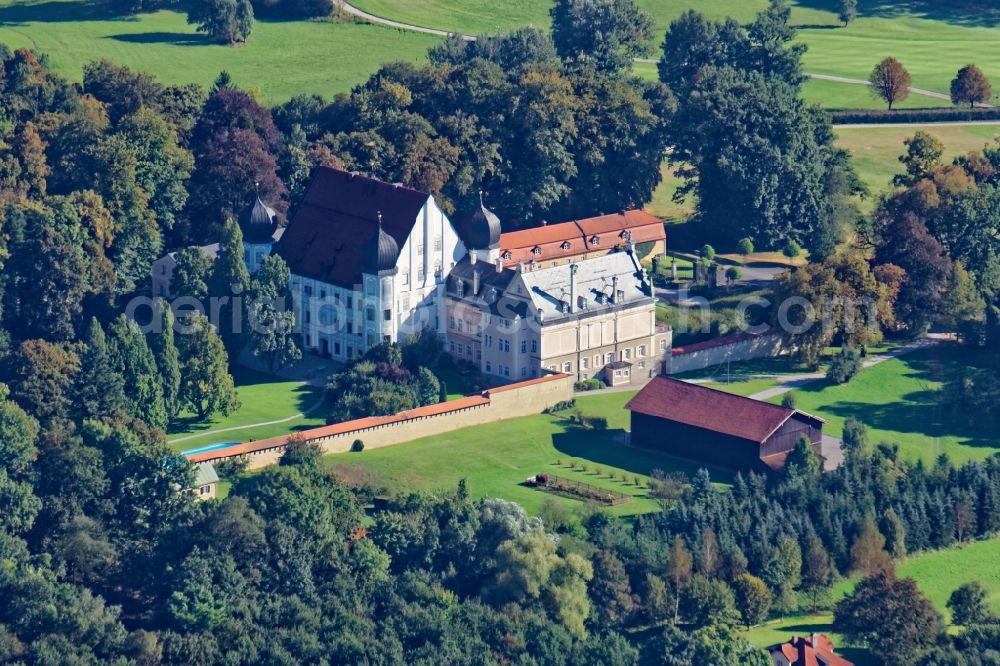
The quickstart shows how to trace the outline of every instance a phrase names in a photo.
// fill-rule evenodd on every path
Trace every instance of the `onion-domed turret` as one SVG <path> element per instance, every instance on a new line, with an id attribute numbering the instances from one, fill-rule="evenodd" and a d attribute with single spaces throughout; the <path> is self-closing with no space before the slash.
<path id="1" fill-rule="evenodd" d="M 483 204 L 482 196 L 480 192 L 480 204 L 474 212 L 463 220 L 462 227 L 462 233 L 468 249 L 473 250 L 499 249 L 501 230 L 501 223 L 498 217 Z"/>
<path id="2" fill-rule="evenodd" d="M 363 260 L 363 272 L 367 274 L 378 275 L 395 272 L 399 255 L 399 248 L 396 240 L 383 230 L 381 213 L 378 213 L 378 231 L 368 239 L 364 247 Z"/>
<path id="3" fill-rule="evenodd" d="M 258 244 L 271 243 L 277 228 L 277 221 L 276 212 L 265 204 L 261 198 L 258 189 L 255 195 L 255 200 L 240 213 L 238 220 L 245 242 Z"/>

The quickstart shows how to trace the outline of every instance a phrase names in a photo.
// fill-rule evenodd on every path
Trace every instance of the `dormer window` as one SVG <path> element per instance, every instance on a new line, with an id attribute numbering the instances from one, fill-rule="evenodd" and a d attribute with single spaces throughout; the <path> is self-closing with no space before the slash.
<path id="1" fill-rule="evenodd" d="M 595 235 L 590 238 L 589 243 L 592 245 L 598 245 L 600 244 L 600 240 L 598 236 Z"/>
<path id="2" fill-rule="evenodd" d="M 540 247 L 539 246 L 535 246 L 532 250 L 532 254 L 536 256 L 541 255 L 542 251 Z"/>
<path id="3" fill-rule="evenodd" d="M 626 241 L 630 240 L 631 238 L 631 234 L 628 230 L 624 230 L 620 235 L 620 238 Z"/>
<path id="4" fill-rule="evenodd" d="M 510 260 L 512 256 L 510 251 L 509 250 L 505 250 L 500 257 L 504 260 Z"/>
<path id="5" fill-rule="evenodd" d="M 564 250 L 568 250 L 572 247 L 569 241 L 564 241 L 560 247 Z"/>
<path id="6" fill-rule="evenodd" d="M 459 279 L 456 283 L 456 293 L 459 298 L 464 297 L 465 291 L 465 282 Z"/>

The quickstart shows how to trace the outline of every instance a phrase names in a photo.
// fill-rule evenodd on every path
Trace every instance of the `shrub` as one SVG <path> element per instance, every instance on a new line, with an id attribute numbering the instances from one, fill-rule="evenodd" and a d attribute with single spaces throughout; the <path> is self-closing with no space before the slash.
<path id="1" fill-rule="evenodd" d="M 789 409 L 795 409 L 796 404 L 796 400 L 793 392 L 789 391 L 783 395 L 781 402 L 782 406 Z"/>
<path id="2" fill-rule="evenodd" d="M 886 111 L 882 110 L 865 111 L 861 110 L 851 110 L 835 111 L 832 115 L 833 124 L 912 123 L 918 124 L 930 122 L 1000 120 L 1000 107 L 967 109 L 943 108 Z"/>
<path id="3" fill-rule="evenodd" d="M 701 256 L 710 261 L 715 258 L 716 254 L 714 247 L 706 243 L 701 249 Z"/>
<path id="4" fill-rule="evenodd" d="M 868 427 L 863 423 L 854 417 L 850 417 L 845 421 L 843 429 L 843 443 L 846 448 L 855 449 L 859 449 L 867 446 L 869 438 Z"/>
<path id="5" fill-rule="evenodd" d="M 742 277 L 742 272 L 739 267 L 732 266 L 727 269 L 725 273 L 725 277 L 730 284 L 735 282 Z"/>
<path id="6" fill-rule="evenodd" d="M 748 236 L 739 240 L 737 244 L 738 251 L 742 255 L 749 255 L 755 251 L 755 247 L 752 241 Z"/>
<path id="7" fill-rule="evenodd" d="M 843 384 L 848 382 L 862 369 L 862 363 L 860 355 L 854 348 L 845 346 L 837 356 L 833 359 L 827 373 L 827 378 L 838 384 Z"/>
<path id="8" fill-rule="evenodd" d="M 600 380 L 596 378 L 591 378 L 574 382 L 574 390 L 579 391 L 587 391 L 603 389 L 606 385 Z"/>
<path id="9" fill-rule="evenodd" d="M 355 439 L 351 446 L 351 452 L 360 452 L 364 450 L 364 442 L 360 439 Z"/>
<path id="10" fill-rule="evenodd" d="M 784 247 L 782 251 L 785 256 L 793 259 L 799 256 L 802 251 L 801 245 L 794 240 L 789 240 Z"/>

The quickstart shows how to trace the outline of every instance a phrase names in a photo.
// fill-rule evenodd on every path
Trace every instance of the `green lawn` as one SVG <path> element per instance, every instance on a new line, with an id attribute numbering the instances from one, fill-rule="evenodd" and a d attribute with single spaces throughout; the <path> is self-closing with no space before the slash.
<path id="1" fill-rule="evenodd" d="M 698 466 L 629 448 L 621 444 L 621 437 L 628 423 L 628 413 L 623 407 L 635 392 L 618 392 L 584 396 L 577 399 L 577 405 L 585 414 L 608 417 L 609 429 L 605 432 L 580 430 L 566 422 L 564 415 L 537 415 L 469 428 L 394 446 L 357 453 L 338 454 L 328 457 L 329 464 L 357 463 L 373 472 L 390 491 L 453 489 L 461 478 L 467 479 L 472 494 L 477 497 L 498 497 L 517 502 L 534 514 L 546 498 L 555 496 L 520 485 L 527 477 L 546 472 L 633 495 L 637 499 L 610 510 L 617 515 L 630 515 L 655 510 L 658 504 L 647 497 L 646 478 L 653 469 L 678 470 L 693 474 Z M 556 496 L 557 501 L 579 508 L 583 503 Z M 727 482 L 731 476 L 721 473 L 714 477 L 717 482 Z M 632 479 L 639 475 L 643 485 L 637 488 Z M 587 464 L 587 472 L 579 470 L 579 464 Z M 627 475 L 629 482 L 621 482 L 621 474 Z M 574 460 L 578 465 L 575 470 L 570 465 Z"/>
<path id="2" fill-rule="evenodd" d="M 941 406 L 940 387 L 948 372 L 954 372 L 963 366 L 982 366 L 990 357 L 975 350 L 949 345 L 940 346 L 911 353 L 864 370 L 847 384 L 834 386 L 823 380 L 794 391 L 797 408 L 828 420 L 823 432 L 840 437 L 845 419 L 854 416 L 871 427 L 871 442 L 876 443 L 884 441 L 900 445 L 902 456 L 932 462 L 940 453 L 947 453 L 957 464 L 972 459 L 982 459 L 1000 451 L 1000 433 L 972 428 Z"/>
<path id="3" fill-rule="evenodd" d="M 1000 612 L 1000 539 L 992 539 L 952 549 L 925 553 L 900 562 L 897 566 L 897 576 L 914 578 L 919 587 L 949 622 L 950 614 L 945 605 L 952 591 L 964 583 L 974 580 L 982 582 L 989 592 L 993 611 Z M 854 661 L 859 666 L 878 663 L 867 650 L 846 647 L 842 637 L 830 630 L 832 615 L 827 612 L 813 615 L 793 615 L 752 629 L 746 633 L 747 638 L 757 646 L 764 647 L 787 639 L 794 634 L 802 635 L 815 631 L 829 635 L 841 655 Z M 835 600 L 850 592 L 859 578 L 856 576 L 839 581 L 833 588 L 831 599 Z"/>
<path id="4" fill-rule="evenodd" d="M 734 379 L 728 382 L 726 381 L 725 366 L 712 368 L 717 371 L 716 376 L 717 380 L 700 384 L 704 386 L 746 397 L 778 386 L 778 381 L 774 379 Z"/>
<path id="5" fill-rule="evenodd" d="M 1000 123 L 989 125 L 919 125 L 887 127 L 868 127 L 858 128 L 840 127 L 836 129 L 837 145 L 851 151 L 853 165 L 859 176 L 869 187 L 873 195 L 891 188 L 889 184 L 893 176 L 905 171 L 897 158 L 905 152 L 904 140 L 919 130 L 927 131 L 939 139 L 945 147 L 944 159 L 949 161 L 955 156 L 979 149 L 1000 135 Z M 874 201 L 874 197 L 867 202 L 870 207 Z"/>
<path id="6" fill-rule="evenodd" d="M 803 84 L 803 97 L 809 103 L 829 108 L 882 110 L 886 108 L 885 102 L 873 95 L 869 86 L 831 81 L 822 79 L 810 78 Z M 894 105 L 894 109 L 905 109 L 951 107 L 951 101 L 923 95 L 911 94 L 903 101 Z M 854 78 L 867 78 L 865 75 Z"/>
<path id="7" fill-rule="evenodd" d="M 962 2 L 958 0 L 912 0 L 908 2 L 886 2 L 882 0 L 860 0 L 858 19 L 846 28 L 840 26 L 830 0 L 792 0 L 792 23 L 800 28 L 798 39 L 809 47 L 804 60 L 806 71 L 865 79 L 878 61 L 890 55 L 902 61 L 911 73 L 914 86 L 945 92 L 958 68 L 975 61 L 994 80 L 1000 75 L 1000 8 L 981 2 Z M 419 0 L 356 0 L 355 4 L 375 14 L 415 24 L 468 33 L 488 33 L 529 25 L 548 28 L 551 0 Z M 651 14 L 656 22 L 656 49 L 669 22 L 691 7 L 717 18 L 729 16 L 746 22 L 767 5 L 766 0 L 680 0 L 637 0 L 640 7 Z M 807 97 L 831 107 L 877 108 L 879 104 L 858 86 L 823 83 L 809 85 Z M 941 103 L 922 97 L 906 102 L 913 105 L 934 106 Z M 654 66 L 640 65 L 640 75 L 652 76 Z"/>
<path id="8" fill-rule="evenodd" d="M 242 407 L 228 417 L 216 416 L 206 422 L 196 423 L 191 412 L 182 413 L 178 423 L 173 424 L 168 433 L 168 440 L 174 450 L 190 450 L 217 443 L 232 441 L 246 442 L 252 439 L 263 439 L 284 434 L 309 427 L 316 427 L 325 424 L 325 411 L 320 408 L 304 416 L 288 421 L 267 426 L 241 427 L 253 424 L 281 420 L 316 407 L 323 394 L 322 389 L 297 382 L 281 380 L 240 367 L 233 370 Z M 210 434 L 214 431 L 236 427 L 240 429 L 216 434 Z M 175 441 L 182 437 L 185 441 Z"/>
<path id="9" fill-rule="evenodd" d="M 80 81 L 83 65 L 100 57 L 150 73 L 167 84 L 198 83 L 209 87 L 221 70 L 227 70 L 240 87 L 259 90 L 262 101 L 277 104 L 299 93 L 319 93 L 329 97 L 364 81 L 383 63 L 392 60 L 424 61 L 427 49 L 439 39 L 433 36 L 352 22 L 315 21 L 257 22 L 246 46 L 230 47 L 212 44 L 187 23 L 184 13 L 162 11 L 133 18 L 112 18 L 101 1 L 59 0 L 0 0 L 0 41 L 11 47 L 30 47 L 47 54 L 54 69 L 70 79 Z"/>

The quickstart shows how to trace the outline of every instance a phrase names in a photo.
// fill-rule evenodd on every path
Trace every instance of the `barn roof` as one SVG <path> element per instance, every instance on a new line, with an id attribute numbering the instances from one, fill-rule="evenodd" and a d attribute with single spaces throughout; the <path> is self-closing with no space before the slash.
<path id="1" fill-rule="evenodd" d="M 625 407 L 631 411 L 689 425 L 758 443 L 762 443 L 790 418 L 796 414 L 820 424 L 825 423 L 822 419 L 797 410 L 755 400 L 664 376 L 657 376 L 642 389 Z"/>
<path id="2" fill-rule="evenodd" d="M 429 198 L 429 194 L 357 174 L 326 167 L 318 167 L 314 172 L 303 199 L 281 237 L 276 250 L 285 260 L 293 274 L 348 288 L 360 283 L 364 251 L 367 241 L 378 233 L 378 215 L 381 211 L 383 228 L 402 249 L 414 226 L 419 213 Z"/>

